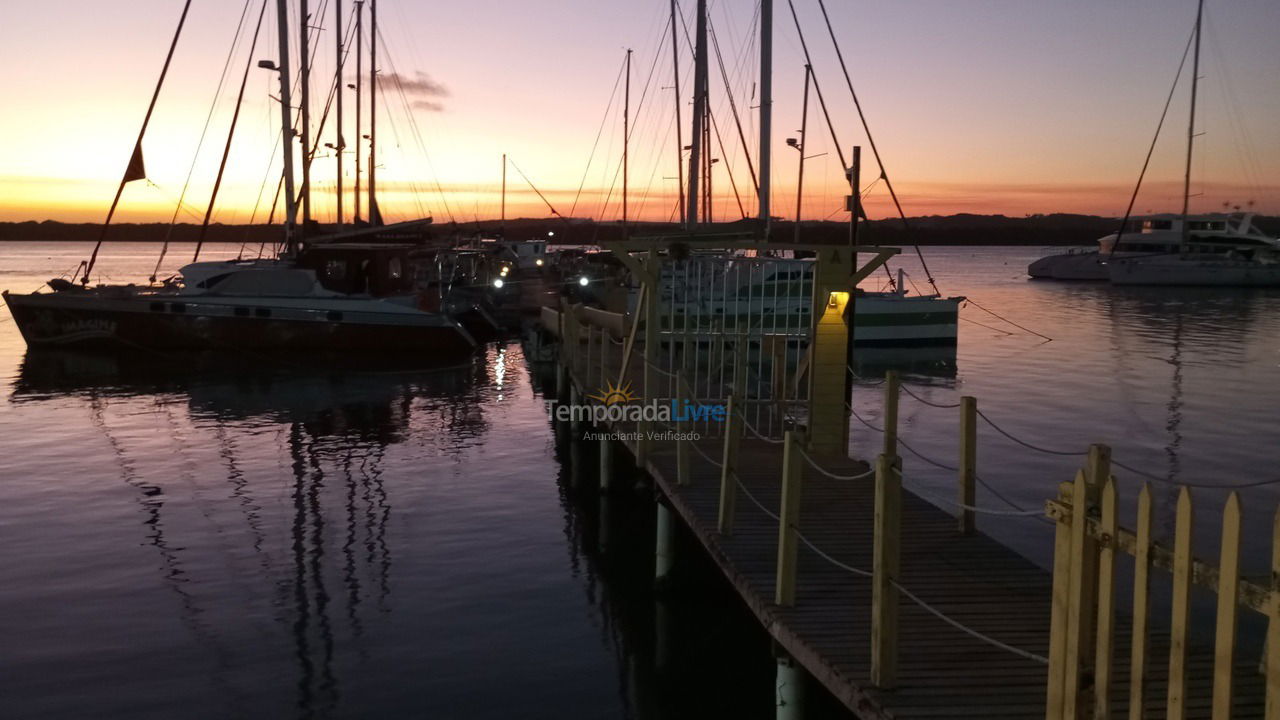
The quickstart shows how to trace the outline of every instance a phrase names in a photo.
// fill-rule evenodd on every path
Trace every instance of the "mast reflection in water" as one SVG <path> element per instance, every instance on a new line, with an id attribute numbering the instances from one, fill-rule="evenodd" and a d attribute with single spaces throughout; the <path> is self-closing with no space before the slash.
<path id="1" fill-rule="evenodd" d="M 70 717 L 676 717 L 737 692 L 739 716 L 772 716 L 772 661 L 766 637 L 746 618 L 732 593 L 706 573 L 692 572 L 688 592 L 661 604 L 651 591 L 652 491 L 628 475 L 607 497 L 590 488 L 569 488 L 568 448 L 557 448 L 537 389 L 518 345 L 489 347 L 463 366 L 433 371 L 318 367 L 254 358 L 160 357 L 148 363 L 96 355 L 32 351 L 22 358 L 0 421 L 7 479 L 0 491 L 0 520 L 10 544 L 0 571 L 0 604 L 5 652 L 0 658 L 0 696 L 13 716 Z"/>

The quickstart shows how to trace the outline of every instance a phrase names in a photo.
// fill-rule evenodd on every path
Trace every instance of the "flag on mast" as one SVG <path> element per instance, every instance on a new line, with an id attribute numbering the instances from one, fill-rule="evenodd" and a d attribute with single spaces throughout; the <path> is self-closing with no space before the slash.
<path id="1" fill-rule="evenodd" d="M 125 172 L 123 182 L 127 183 L 132 181 L 146 178 L 146 171 L 140 141 L 135 147 L 130 161 Z"/>

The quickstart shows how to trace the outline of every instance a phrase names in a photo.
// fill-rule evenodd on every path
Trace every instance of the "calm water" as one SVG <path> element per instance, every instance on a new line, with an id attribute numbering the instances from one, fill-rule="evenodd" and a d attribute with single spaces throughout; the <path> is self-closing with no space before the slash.
<path id="1" fill-rule="evenodd" d="M 29 355 L 7 314 L 0 324 L 0 539 L 0 706 L 12 717 L 336 717 L 561 718 L 773 717 L 772 660 L 767 637 L 749 621 L 733 594 L 697 563 L 688 561 L 669 600 L 657 604 L 651 591 L 652 503 L 644 488 L 622 490 L 607 500 L 569 488 L 566 450 L 557 446 L 541 404 L 541 384 L 515 344 L 487 346 L 465 367 L 427 373 L 334 373 L 264 362 L 242 369 L 176 367 L 159 356 L 144 365 L 73 355 Z M 1110 442 L 1118 460 L 1171 480 L 1236 482 L 1280 476 L 1280 293 L 1176 290 L 1029 283 L 1022 271 L 1038 249 L 934 249 L 927 254 L 940 286 L 1055 340 L 1046 343 L 969 306 L 963 324 L 955 366 L 922 357 L 867 357 L 864 374 L 885 363 L 917 368 L 907 377 L 921 396 L 945 404 L 966 393 L 1010 433 L 1055 450 L 1084 450 L 1089 442 Z M 1074 472 L 1078 459 L 1032 452 L 982 426 L 978 472 L 1015 504 L 1035 508 Z M 0 287 L 25 292 L 72 268 L 87 254 L 83 245 L 0 245 Z M 943 464 L 956 463 L 956 414 L 902 398 L 901 434 L 916 450 Z M 983 517 L 978 525 L 1039 562 L 1049 559 L 1050 533 L 1034 520 Z M 1246 492 L 1246 539 L 1253 567 L 1263 566 L 1277 491 L 1273 485 Z M 100 266 L 117 281 L 150 275 L 155 246 L 111 245 Z M 906 454 L 904 471 L 911 482 L 950 496 L 951 475 Z M 854 406 L 870 422 L 880 422 L 879 387 L 859 387 Z M 874 453 L 879 439 L 854 422 L 853 452 Z M 1206 519 L 1220 511 L 1222 492 L 1196 494 Z M 1127 499 L 1135 494 L 1139 479 L 1117 469 Z M 1211 524 L 1198 538 L 1210 555 L 1217 533 Z M 1167 532 L 1169 492 L 1160 490 L 1162 532 Z M 839 716 L 819 697 L 814 716 Z M 980 489 L 980 505 L 1007 507 Z M 210 258 L 238 251 L 215 246 Z"/>

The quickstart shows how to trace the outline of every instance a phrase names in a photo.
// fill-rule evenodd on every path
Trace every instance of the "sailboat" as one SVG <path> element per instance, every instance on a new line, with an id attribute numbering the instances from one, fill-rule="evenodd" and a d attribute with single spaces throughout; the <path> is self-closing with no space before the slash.
<path id="1" fill-rule="evenodd" d="M 187 1 L 132 155 L 92 256 L 83 265 L 79 284 L 62 278 L 48 282 L 51 292 L 2 295 L 28 346 L 117 347 L 151 350 L 230 350 L 331 352 L 344 354 L 407 351 L 421 353 L 424 360 L 454 359 L 471 351 L 476 343 L 461 325 L 442 312 L 427 310 L 415 289 L 410 265 L 412 245 L 390 242 L 351 242 L 363 238 L 377 239 L 388 228 L 373 226 L 327 236 L 308 237 L 310 214 L 308 86 L 307 0 L 299 0 L 303 163 L 301 195 L 295 194 L 292 143 L 295 135 L 292 114 L 288 11 L 288 0 L 276 0 L 279 32 L 279 61 L 259 60 L 258 67 L 279 72 L 285 210 L 283 250 L 274 258 L 191 263 L 181 268 L 178 275 L 158 283 L 120 285 L 88 284 L 98 253 L 126 183 L 145 177 L 142 141 L 191 4 Z M 370 127 L 369 215 L 377 217 L 373 154 L 376 127 Z M 368 0 L 374 39 L 377 0 Z M 374 67 L 370 70 L 376 98 L 376 47 L 371 42 Z M 299 198 L 306 214 L 300 229 L 296 223 Z M 212 197 L 205 218 L 206 227 L 214 205 Z"/>
<path id="2" fill-rule="evenodd" d="M 1193 35 L 1194 47 L 1182 212 L 1178 214 L 1155 215 L 1144 219 L 1132 231 L 1126 232 L 1127 216 L 1118 232 L 1099 238 L 1097 251 L 1075 251 L 1041 258 L 1027 267 L 1030 277 L 1066 280 L 1110 280 L 1113 284 L 1136 285 L 1230 286 L 1239 287 L 1280 286 L 1280 240 L 1267 235 L 1254 226 L 1252 212 L 1229 215 L 1189 215 L 1190 183 L 1194 147 L 1203 5 L 1199 0 Z"/>

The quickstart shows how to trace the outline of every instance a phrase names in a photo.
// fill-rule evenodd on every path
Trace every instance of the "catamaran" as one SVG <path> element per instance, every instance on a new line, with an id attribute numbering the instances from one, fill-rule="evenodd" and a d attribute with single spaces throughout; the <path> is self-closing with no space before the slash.
<path id="1" fill-rule="evenodd" d="M 1153 216 L 1142 221 L 1137 231 L 1126 233 L 1130 213 L 1147 166 L 1140 175 L 1120 230 L 1100 239 L 1098 251 L 1074 251 L 1042 258 L 1032 263 L 1027 270 L 1030 277 L 1069 280 L 1108 280 L 1117 285 L 1163 285 L 1251 287 L 1280 286 L 1280 240 L 1262 233 L 1253 223 L 1253 214 L 1193 216 L 1189 214 L 1191 173 L 1194 151 L 1203 5 L 1199 0 L 1192 39 L 1194 43 L 1182 213 Z"/>
<path id="2" fill-rule="evenodd" d="M 144 284 L 90 284 L 97 256 L 126 183 L 146 177 L 141 145 L 191 3 L 187 0 L 132 154 L 92 256 L 77 271 L 80 283 L 58 278 L 49 282 L 50 292 L 2 294 L 28 346 L 126 347 L 161 350 L 233 350 L 385 353 L 391 351 L 413 351 L 432 361 L 468 353 L 476 344 L 470 333 L 445 313 L 428 310 L 415 287 L 410 265 L 412 245 L 377 241 L 398 226 L 380 227 L 375 185 L 376 113 L 370 111 L 368 204 L 371 224 L 326 236 L 313 233 L 310 211 L 310 128 L 308 91 L 309 23 L 300 21 L 301 113 L 300 132 L 295 133 L 292 115 L 288 0 L 276 0 L 279 32 L 279 61 L 259 60 L 257 67 L 279 72 L 283 167 L 282 187 L 286 207 L 281 252 L 274 258 L 197 262 L 199 253 L 173 277 Z M 218 177 L 202 227 L 207 228 L 221 180 L 251 65 L 247 62 Z M 337 156 L 341 164 L 342 33 L 341 0 L 335 0 L 339 63 L 335 83 L 339 104 Z M 370 80 L 376 98 L 377 0 L 368 0 L 371 25 Z M 293 160 L 295 135 L 300 137 L 303 153 L 301 194 L 295 194 Z M 307 0 L 300 0 L 298 17 L 308 19 Z M 339 169 L 338 214 L 340 226 L 343 201 Z M 296 218 L 300 200 L 305 219 L 299 229 Z M 264 0 L 258 20 L 259 31 L 269 0 Z M 356 3 L 357 28 L 362 18 L 362 3 Z M 254 31 L 251 58 L 259 35 Z"/>

